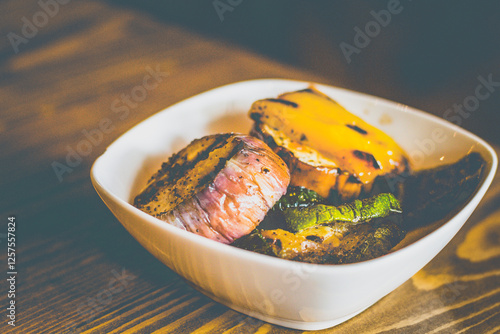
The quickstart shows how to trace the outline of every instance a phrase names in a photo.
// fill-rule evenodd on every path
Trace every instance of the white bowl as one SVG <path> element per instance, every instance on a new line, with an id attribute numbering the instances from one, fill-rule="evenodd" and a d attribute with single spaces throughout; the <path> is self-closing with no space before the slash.
<path id="1" fill-rule="evenodd" d="M 317 84 L 316 87 L 362 118 L 389 134 L 410 154 L 414 167 L 427 167 L 456 161 L 472 150 L 479 152 L 487 162 L 486 175 L 475 195 L 462 210 L 441 226 L 409 245 L 382 257 L 359 263 L 343 265 L 319 265 L 293 262 L 247 251 L 213 241 L 177 228 L 144 213 L 130 204 L 149 178 L 171 154 L 177 151 L 194 139 L 209 134 L 223 132 L 248 132 L 251 123 L 246 114 L 254 100 L 275 97 L 280 93 L 306 88 L 310 83 L 286 80 L 265 79 L 235 83 L 206 92 L 174 105 L 143 121 L 116 140 L 94 163 L 91 173 L 92 182 L 100 197 L 123 225 L 150 253 L 213 299 L 236 310 L 256 318 L 287 327 L 305 330 L 323 329 L 336 325 L 358 314 L 406 281 L 440 252 L 466 221 L 480 201 L 493 179 L 497 166 L 497 158 L 492 148 L 478 137 L 439 118 L 403 105 L 352 91 Z"/>

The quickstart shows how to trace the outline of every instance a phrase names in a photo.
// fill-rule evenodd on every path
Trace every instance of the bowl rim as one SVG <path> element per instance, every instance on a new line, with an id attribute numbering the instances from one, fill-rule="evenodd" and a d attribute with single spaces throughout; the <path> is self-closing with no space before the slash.
<path id="1" fill-rule="evenodd" d="M 438 234 L 444 229 L 463 212 L 474 210 L 486 192 L 493 180 L 498 166 L 498 158 L 494 150 L 487 142 L 476 135 L 458 126 L 439 117 L 407 105 L 380 97 L 331 85 L 308 81 L 285 79 L 263 78 L 235 82 L 213 88 L 179 101 L 160 110 L 149 116 L 133 126 L 116 138 L 94 162 L 90 172 L 91 181 L 99 196 L 103 198 L 101 192 L 124 208 L 128 212 L 178 237 L 197 243 L 214 251 L 222 252 L 227 255 L 256 263 L 266 264 L 271 266 L 287 268 L 295 264 L 309 268 L 316 273 L 333 273 L 338 270 L 347 271 L 357 271 L 360 267 L 373 266 L 379 266 L 381 262 L 387 261 L 404 252 L 410 252 Z M 97 172 L 103 162 L 111 152 L 115 146 L 119 146 L 130 131 L 139 127 L 173 108 L 181 106 L 185 102 L 203 98 L 217 91 L 234 87 L 239 85 L 243 86 L 270 83 L 278 85 L 291 84 L 313 85 L 320 89 L 324 88 L 338 90 L 360 98 L 381 103 L 392 109 L 396 109 L 400 112 L 409 113 L 457 132 L 473 140 L 489 153 L 487 164 L 490 169 L 470 200 L 464 205 L 462 209 L 449 218 L 439 227 L 400 249 L 372 259 L 354 263 L 342 264 L 315 264 L 288 260 L 257 253 L 221 243 L 183 230 L 169 224 L 138 209 L 128 202 L 108 190 L 100 181 Z"/>

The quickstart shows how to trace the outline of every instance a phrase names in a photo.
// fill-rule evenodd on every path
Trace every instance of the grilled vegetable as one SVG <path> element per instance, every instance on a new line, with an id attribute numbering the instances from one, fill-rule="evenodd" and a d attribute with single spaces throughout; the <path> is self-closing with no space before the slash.
<path id="1" fill-rule="evenodd" d="M 289 232 L 281 229 L 271 230 L 256 230 L 232 244 L 237 247 L 268 255 L 290 260 L 321 264 L 338 264 L 358 262 L 371 259 L 388 253 L 398 243 L 403 239 L 405 233 L 400 226 L 400 219 L 384 218 L 369 224 L 351 225 L 344 223 L 338 223 L 311 227 L 296 233 Z"/>
<path id="2" fill-rule="evenodd" d="M 256 230 L 249 235 L 237 240 L 236 246 L 256 252 L 296 261 L 324 264 L 335 264 L 359 262 L 377 257 L 386 254 L 403 239 L 406 234 L 405 230 L 410 230 L 426 225 L 460 209 L 476 190 L 483 177 L 486 164 L 483 158 L 477 153 L 471 153 L 456 163 L 418 172 L 414 174 L 398 179 L 397 188 L 404 188 L 402 206 L 405 213 L 393 215 L 383 218 L 373 218 L 370 223 L 358 224 L 335 221 L 304 228 L 300 232 L 294 233 L 284 229 Z M 301 212 L 314 209 L 318 204 L 299 209 L 285 207 L 284 211 L 290 210 Z M 389 208 L 400 210 L 393 198 L 384 204 Z M 287 230 L 291 226 L 285 226 Z"/>
<path id="3" fill-rule="evenodd" d="M 287 230 L 281 228 L 269 229 L 257 229 L 250 234 L 236 241 L 233 245 L 245 249 L 285 259 L 315 263 L 350 263 L 370 259 L 388 253 L 392 247 L 401 241 L 405 234 L 401 227 L 401 215 L 386 217 L 392 213 L 402 213 L 399 203 L 392 194 L 380 194 L 369 199 L 359 200 L 337 207 L 320 204 L 314 204 L 309 206 L 303 201 L 292 202 L 293 206 L 283 207 L 283 211 L 287 225 Z M 302 189 L 292 188 L 292 195 L 288 195 L 288 199 L 296 197 L 297 193 L 305 195 L 310 194 Z M 372 220 L 369 224 L 358 224 Z"/>
<path id="4" fill-rule="evenodd" d="M 288 208 L 294 208 L 307 207 L 316 204 L 322 204 L 326 203 L 326 200 L 314 191 L 303 187 L 291 186 L 288 189 L 286 194 L 280 198 L 280 199 L 273 208 L 275 210 L 280 210 L 282 211 Z"/>
<path id="5" fill-rule="evenodd" d="M 291 185 L 302 186 L 315 191 L 323 197 L 336 196 L 343 202 L 357 198 L 363 192 L 369 191 L 374 180 L 377 176 L 403 172 L 408 169 L 407 157 L 401 148 L 387 135 L 349 112 L 336 102 L 312 87 L 300 91 L 283 94 L 276 98 L 264 99 L 253 103 L 249 116 L 255 121 L 252 134 L 262 139 L 282 157 L 288 165 L 292 176 Z"/>
<path id="6" fill-rule="evenodd" d="M 351 224 L 357 224 L 368 221 L 374 218 L 386 217 L 392 213 L 402 213 L 401 208 L 397 199 L 391 193 L 386 193 L 362 200 L 356 200 L 351 203 L 343 205 L 337 207 L 319 204 L 307 207 L 299 208 L 286 208 L 284 211 L 285 220 L 290 230 L 296 232 L 317 225 L 339 221 L 348 222 Z"/>
<path id="7" fill-rule="evenodd" d="M 194 141 L 185 148 L 172 156 L 150 180 L 144 190 L 134 199 L 134 205 L 144 211 L 175 226 L 220 242 L 229 243 L 251 232 L 262 220 L 266 214 L 286 191 L 290 178 L 288 169 L 283 161 L 264 143 L 256 138 L 245 135 L 229 134 L 208 136 Z"/>

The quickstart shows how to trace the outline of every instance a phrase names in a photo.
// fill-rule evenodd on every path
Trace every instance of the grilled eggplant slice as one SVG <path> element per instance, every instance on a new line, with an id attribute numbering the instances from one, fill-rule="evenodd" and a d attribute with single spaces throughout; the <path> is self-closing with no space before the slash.
<path id="1" fill-rule="evenodd" d="M 354 199 L 371 189 L 373 182 L 377 176 L 388 175 L 405 171 L 409 168 L 406 154 L 391 137 L 349 112 L 336 102 L 314 88 L 310 88 L 281 95 L 277 98 L 271 98 L 257 101 L 252 105 L 249 115 L 255 121 L 252 134 L 266 142 L 289 166 L 291 174 L 291 185 L 305 187 L 315 191 L 323 197 L 338 198 L 340 203 Z"/>
<path id="2" fill-rule="evenodd" d="M 419 171 L 407 178 L 400 180 L 404 188 L 403 208 L 405 212 L 405 224 L 409 229 L 427 225 L 431 222 L 444 218 L 448 214 L 458 211 L 472 196 L 477 189 L 484 175 L 486 167 L 486 162 L 478 152 L 472 152 L 457 162 L 430 169 Z"/>
<path id="3" fill-rule="evenodd" d="M 223 243 L 229 243 L 251 232 L 262 220 L 267 213 L 286 191 L 290 179 L 289 170 L 283 161 L 265 143 L 251 136 L 236 134 L 218 134 L 195 140 L 185 148 L 171 157 L 149 181 L 146 187 L 134 200 L 134 206 L 160 219 L 180 228 Z"/>

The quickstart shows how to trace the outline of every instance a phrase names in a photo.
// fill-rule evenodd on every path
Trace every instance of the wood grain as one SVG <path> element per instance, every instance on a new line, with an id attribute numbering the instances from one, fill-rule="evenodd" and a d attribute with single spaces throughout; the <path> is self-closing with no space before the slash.
<path id="1" fill-rule="evenodd" d="M 191 33 L 178 27 L 157 22 L 150 17 L 94 1 L 62 4 L 58 12 L 28 43 L 20 45 L 17 55 L 6 38 L 0 41 L 0 98 L 2 102 L 0 124 L 0 197 L 0 219 L 5 222 L 8 215 L 16 215 L 18 224 L 17 327 L 8 326 L 3 315 L 0 324 L 0 333 L 294 333 L 298 331 L 271 325 L 240 314 L 207 298 L 187 285 L 181 278 L 150 255 L 125 231 L 100 200 L 90 185 L 89 172 L 92 163 L 114 139 L 140 121 L 160 110 L 187 97 L 224 84 L 255 78 L 278 77 L 342 84 L 343 78 L 327 79 L 286 66 L 227 44 Z M 498 176 L 485 198 L 465 226 L 453 240 L 431 263 L 395 291 L 358 316 L 323 333 L 493 333 L 500 330 L 499 242 L 500 228 L 500 181 Z M 36 1 L 11 1 L 0 2 L 2 35 L 21 31 L 23 17 L 32 17 L 40 8 Z M 110 121 L 109 129 L 60 182 L 52 166 L 54 161 L 64 163 L 70 150 L 76 150 L 86 138 L 85 133 L 97 129 L 104 118 Z M 166 73 L 156 87 L 125 116 L 113 110 L 113 102 L 142 84 L 148 68 Z M 3 282 L 0 305 L 7 304 L 6 286 Z M 113 281 L 118 275 L 123 278 L 120 286 Z M 2 264 L 6 262 L 6 253 L 1 251 Z"/>

